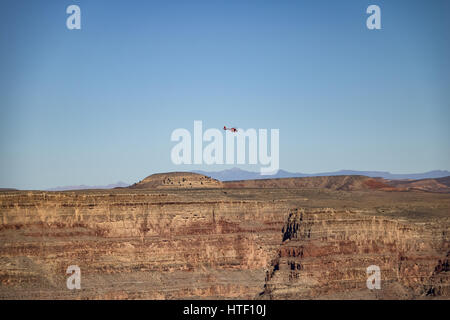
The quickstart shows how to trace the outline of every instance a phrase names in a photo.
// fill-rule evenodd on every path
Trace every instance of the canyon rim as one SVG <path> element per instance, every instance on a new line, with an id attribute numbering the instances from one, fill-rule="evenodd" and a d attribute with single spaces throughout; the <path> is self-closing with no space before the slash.
<path id="1" fill-rule="evenodd" d="M 442 181 L 440 189 L 424 190 L 418 182 L 398 183 L 384 179 L 358 176 L 312 177 L 221 182 L 200 174 L 177 172 L 150 176 L 128 187 L 108 190 L 75 190 L 61 192 L 2 190 L 0 194 L 0 299 L 357 299 L 448 299 L 450 295 L 449 284 L 449 252 L 450 194 Z M 68 266 L 79 266 L 81 273 L 81 289 L 69 290 L 66 285 Z M 381 289 L 367 289 L 367 268 L 372 265 L 380 266 Z"/>

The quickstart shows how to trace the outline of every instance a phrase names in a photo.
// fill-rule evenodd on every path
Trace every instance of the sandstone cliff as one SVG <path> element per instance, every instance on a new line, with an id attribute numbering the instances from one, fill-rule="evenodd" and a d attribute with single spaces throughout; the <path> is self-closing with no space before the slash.
<path id="1" fill-rule="evenodd" d="M 239 298 L 243 299 L 390 298 L 449 298 L 449 270 L 448 266 L 450 197 L 445 194 L 414 192 L 353 191 L 310 188 L 235 189 L 231 188 L 191 189 L 135 189 L 48 192 L 0 191 L 0 299 L 122 299 Z M 366 285 L 366 268 L 373 264 L 380 266 L 382 273 L 382 290 L 367 290 Z M 66 268 L 77 264 L 81 270 L 81 290 L 68 290 L 66 286 Z"/>

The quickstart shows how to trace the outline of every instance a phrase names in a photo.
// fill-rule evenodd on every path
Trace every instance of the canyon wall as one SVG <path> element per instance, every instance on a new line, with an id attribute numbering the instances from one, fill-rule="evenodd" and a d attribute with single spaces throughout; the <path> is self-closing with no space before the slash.
<path id="1" fill-rule="evenodd" d="M 431 224 L 415 224 L 405 221 L 325 209 L 312 210 L 294 209 L 290 214 L 283 228 L 283 238 L 276 257 L 271 263 L 272 269 L 267 272 L 264 296 L 269 298 L 284 299 L 315 298 L 375 298 L 379 297 L 392 299 L 399 298 L 410 299 L 415 297 L 436 296 L 450 297 L 449 267 L 448 263 L 449 251 L 448 229 L 443 229 Z M 380 268 L 382 290 L 367 290 L 366 281 L 371 272 L 367 273 L 368 266 L 376 266 Z"/>
<path id="2" fill-rule="evenodd" d="M 441 198 L 423 201 L 439 207 L 440 215 L 412 220 L 401 217 L 380 215 L 373 207 L 361 208 L 355 194 L 294 190 L 256 190 L 211 189 L 204 190 L 123 190 L 60 192 L 38 192 L 10 191 L 0 193 L 0 299 L 215 299 L 224 298 L 237 299 L 382 298 L 396 298 L 449 297 L 448 238 L 448 199 L 443 195 L 424 195 Z M 368 290 L 366 286 L 368 265 L 379 265 L 382 275 L 382 290 Z M 81 268 L 81 290 L 68 290 L 66 268 L 75 264 Z M 407 199 L 402 202 L 406 207 L 411 201 Z M 392 207 L 384 202 L 384 209 Z"/>

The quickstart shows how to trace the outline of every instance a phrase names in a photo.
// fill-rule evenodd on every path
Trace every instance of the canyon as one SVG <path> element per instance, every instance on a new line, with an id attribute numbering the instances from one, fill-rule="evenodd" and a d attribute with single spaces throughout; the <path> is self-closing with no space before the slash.
<path id="1" fill-rule="evenodd" d="M 4 190 L 0 192 L 0 299 L 450 299 L 449 256 L 450 195 L 446 192 L 431 192 L 394 185 L 382 180 L 359 176 L 293 178 L 239 182 L 221 182 L 195 173 L 171 173 L 150 176 L 129 187 L 106 190 L 83 190 L 59 192 Z M 81 271 L 81 290 L 69 290 L 66 286 L 67 266 L 77 265 Z M 366 268 L 375 264 L 381 269 L 381 289 L 368 290 Z"/>

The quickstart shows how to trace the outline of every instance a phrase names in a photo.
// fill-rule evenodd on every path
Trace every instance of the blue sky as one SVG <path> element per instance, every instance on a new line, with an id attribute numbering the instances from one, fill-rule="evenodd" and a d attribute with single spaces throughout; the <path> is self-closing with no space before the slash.
<path id="1" fill-rule="evenodd" d="M 100 185 L 118 181 L 135 182 L 152 173 L 179 170 L 222 170 L 231 166 L 174 166 L 170 159 L 170 152 L 175 143 L 170 141 L 171 132 L 178 127 L 193 130 L 193 120 L 202 120 L 204 128 L 219 128 L 228 125 L 244 128 L 280 128 L 280 168 L 290 171 L 309 173 L 346 169 L 391 171 L 397 173 L 422 172 L 435 169 L 450 169 L 449 127 L 450 113 L 450 1 L 255 1 L 135 1 L 71 0 L 40 1 L 2 0 L 0 13 L 0 187 L 31 189 L 80 184 Z M 382 30 L 367 30 L 365 9 L 371 4 L 380 5 L 382 15 Z M 82 30 L 68 30 L 66 8 L 72 4 L 81 6 Z M 257 171 L 260 166 L 242 168 Z"/>

